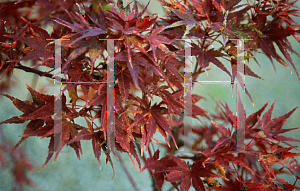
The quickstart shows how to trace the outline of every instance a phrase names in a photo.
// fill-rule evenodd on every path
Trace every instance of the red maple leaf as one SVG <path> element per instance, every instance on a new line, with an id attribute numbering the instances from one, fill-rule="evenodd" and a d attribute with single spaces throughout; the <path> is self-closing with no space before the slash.
<path id="1" fill-rule="evenodd" d="M 166 174 L 165 170 L 176 165 L 176 163 L 168 157 L 164 157 L 159 160 L 158 161 L 159 155 L 159 149 L 157 149 L 153 156 L 154 157 L 151 157 L 147 158 L 145 165 L 141 171 L 139 172 L 143 172 L 146 168 L 151 170 L 155 170 L 155 172 L 153 175 L 155 179 L 157 185 L 160 190 L 161 191 L 164 181 Z M 170 183 L 178 190 L 179 190 L 176 184 L 172 182 Z"/>
<path id="2" fill-rule="evenodd" d="M 180 189 L 184 191 L 188 191 L 191 185 L 197 190 L 195 191 L 205 191 L 205 188 L 203 182 L 200 177 L 204 177 L 211 178 L 215 177 L 220 178 L 225 178 L 221 176 L 213 173 L 210 169 L 204 167 L 203 164 L 203 160 L 199 160 L 193 163 L 192 168 L 190 168 L 188 164 L 186 162 L 179 158 L 169 154 L 166 154 L 169 156 L 173 159 L 176 164 L 176 166 L 170 167 L 166 170 L 167 174 L 165 179 L 167 180 L 165 181 L 173 182 L 182 181 L 181 184 Z"/>

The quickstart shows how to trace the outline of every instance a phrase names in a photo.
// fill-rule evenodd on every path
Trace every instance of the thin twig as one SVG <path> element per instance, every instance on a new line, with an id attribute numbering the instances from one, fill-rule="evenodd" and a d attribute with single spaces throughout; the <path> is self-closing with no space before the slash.
<path id="1" fill-rule="evenodd" d="M 133 187 L 135 191 L 139 191 L 139 190 L 135 181 L 125 165 L 123 160 L 121 156 L 120 156 L 118 152 L 115 152 L 115 153 L 119 159 L 121 165 L 127 176 Z"/>
<path id="2" fill-rule="evenodd" d="M 153 174 L 152 169 L 151 171 L 148 167 L 147 169 L 149 172 L 151 179 L 153 191 L 154 191 L 158 190 L 158 186 L 157 185 L 154 177 Z M 141 156 L 140 152 L 138 152 L 140 156 L 146 165 L 146 159 L 145 155 Z M 141 146 L 140 145 L 136 143 L 137 150 L 139 151 L 141 150 Z"/>

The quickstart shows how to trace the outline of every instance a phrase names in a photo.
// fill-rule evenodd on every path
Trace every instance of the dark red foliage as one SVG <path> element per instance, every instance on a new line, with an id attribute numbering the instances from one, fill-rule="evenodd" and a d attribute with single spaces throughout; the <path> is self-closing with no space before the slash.
<path id="1" fill-rule="evenodd" d="M 0 69 L 1 75 L 0 92 L 8 91 L 14 85 L 10 81 L 11 73 L 17 69 L 53 79 L 55 62 L 53 39 L 62 39 L 62 49 L 61 53 L 63 81 L 68 83 L 61 92 L 59 100 L 62 104 L 62 111 L 59 124 L 55 123 L 54 105 L 58 100 L 55 96 L 42 93 L 27 86 L 32 99 L 23 101 L 4 93 L 0 94 L 11 100 L 16 108 L 24 114 L 4 120 L 0 124 L 21 123 L 29 121 L 20 140 L 13 149 L 17 148 L 26 138 L 33 136 L 50 139 L 48 156 L 41 170 L 45 166 L 55 153 L 54 162 L 62 149 L 67 145 L 73 148 L 78 158 L 82 155 L 81 141 L 90 139 L 96 159 L 100 162 L 101 152 L 105 152 L 106 162 L 110 162 L 112 166 L 111 153 L 117 156 L 116 152 L 120 151 L 128 153 L 135 167 L 143 171 L 147 168 L 156 182 L 158 190 L 162 190 L 164 181 L 170 182 L 176 189 L 186 191 L 193 186 L 197 191 L 212 190 L 289 190 L 300 189 L 294 185 L 300 177 L 300 167 L 295 158 L 300 154 L 291 152 L 294 147 L 288 142 L 300 142 L 300 141 L 281 134 L 298 128 L 283 129 L 283 125 L 298 107 L 279 117 L 271 118 L 275 103 L 262 115 L 269 103 L 265 104 L 260 110 L 246 117 L 245 124 L 245 138 L 247 142 L 244 152 L 236 152 L 237 116 L 231 111 L 226 103 L 217 102 L 218 107 L 215 113 L 209 113 L 195 104 L 204 97 L 192 94 L 192 118 L 204 117 L 211 122 L 194 128 L 191 133 L 197 138 L 191 147 L 194 152 L 189 155 L 174 156 L 175 150 L 183 147 L 184 127 L 182 122 L 184 109 L 185 49 L 181 40 L 186 37 L 196 39 L 191 45 L 191 55 L 196 56 L 197 62 L 192 76 L 193 80 L 206 71 L 211 63 L 227 73 L 231 81 L 241 78 L 237 71 L 237 42 L 231 39 L 244 39 L 245 60 L 255 59 L 254 53 L 262 53 L 269 58 L 274 68 L 274 59 L 282 65 L 295 71 L 300 81 L 300 77 L 291 56 L 290 52 L 300 56 L 292 47 L 288 38 L 292 36 L 299 42 L 300 25 L 295 22 L 291 16 L 300 16 L 299 11 L 294 2 L 284 0 L 276 1 L 271 0 L 242 4 L 240 0 L 195 0 L 180 2 L 159 0 L 169 12 L 163 17 L 146 14 L 148 4 L 140 10 L 136 1 L 124 7 L 121 0 L 114 6 L 104 1 L 83 0 L 75 4 L 72 0 L 60 1 L 37 0 L 29 1 L 24 0 L 17 2 L 0 2 Z M 114 69 L 115 73 L 114 94 L 115 110 L 114 149 L 107 153 L 108 134 L 107 115 L 108 111 L 107 100 L 108 82 L 108 76 L 107 71 L 109 59 L 107 55 L 108 39 L 114 39 Z M 22 184 L 34 184 L 18 170 L 23 168 L 30 171 L 32 166 L 25 160 L 15 164 L 19 167 L 14 171 L 17 184 L 22 188 Z M 158 142 L 153 137 L 157 130 L 164 138 L 167 144 L 160 143 L 166 150 L 168 155 L 159 159 L 159 148 L 154 152 L 151 146 L 153 142 Z M 296 181 L 293 185 L 277 177 L 281 174 L 293 175 Z M 244 65 L 245 75 L 263 79 L 252 71 L 249 65 Z M 6 164 L 3 155 L 6 150 L 0 146 L 0 165 Z M 75 118 L 85 118 L 86 128 L 75 123 Z M 52 24 L 53 32 L 49 33 L 40 26 Z M 232 69 L 227 69 L 223 63 L 225 58 L 230 64 Z M 22 65 L 25 60 L 33 61 L 31 66 Z M 162 98 L 161 102 L 153 103 L 154 96 Z M 144 151 L 149 152 L 151 157 L 144 159 Z M 219 43 L 220 49 L 210 46 L 215 42 Z M 41 65 L 50 69 L 43 71 L 37 69 Z M 250 93 L 245 87 L 245 92 L 253 103 Z M 141 158 L 145 160 L 145 166 L 141 168 Z M 279 164 L 283 168 L 275 169 L 274 164 Z M 283 56 L 276 52 L 275 43 Z M 33 15 L 33 6 L 37 7 L 35 11 Z M 218 137 L 217 142 L 212 137 Z"/>
<path id="2" fill-rule="evenodd" d="M 37 186 L 31 179 L 29 175 L 29 174 L 34 172 L 35 171 L 35 167 L 33 163 L 26 154 L 22 148 L 20 148 L 14 149 L 12 144 L 9 143 L 6 139 L 2 130 L 1 128 L 0 131 L 0 135 L 1 139 L 0 146 L 0 166 L 1 172 L 4 172 L 9 169 L 10 174 L 14 177 L 13 178 L 14 183 L 11 183 L 12 187 L 12 190 L 18 190 L 22 191 L 23 190 L 25 185 L 28 185 L 34 188 L 37 188 Z"/>

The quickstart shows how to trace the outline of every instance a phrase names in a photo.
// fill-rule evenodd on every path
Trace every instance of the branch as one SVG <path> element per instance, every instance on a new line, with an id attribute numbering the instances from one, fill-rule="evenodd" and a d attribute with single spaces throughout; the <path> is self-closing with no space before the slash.
<path id="1" fill-rule="evenodd" d="M 54 79 L 54 75 L 47 72 L 45 72 L 38 70 L 34 68 L 29 68 L 31 67 L 24 66 L 20 64 L 16 65 L 14 68 L 20 69 L 26 72 L 33 73 L 38 75 L 42 77 L 45 76 L 43 77 L 47 77 L 49 78 Z"/>
<path id="2" fill-rule="evenodd" d="M 19 64 L 17 66 L 16 64 L 14 68 L 16 68 L 24 71 L 27 72 L 36 74 L 42 77 L 46 77 L 54 80 L 54 74 L 50 74 L 49 72 L 44 72 L 34 68 L 29 67 Z M 99 80 L 103 80 L 103 77 L 96 73 L 92 73 L 91 75 L 96 79 Z M 67 81 L 66 79 L 62 78 L 61 77 L 61 81 Z"/>

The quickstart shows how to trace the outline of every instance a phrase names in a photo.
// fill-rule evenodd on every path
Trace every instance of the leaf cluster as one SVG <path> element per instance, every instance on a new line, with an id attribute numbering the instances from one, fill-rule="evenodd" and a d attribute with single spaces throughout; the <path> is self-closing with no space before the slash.
<path id="1" fill-rule="evenodd" d="M 282 65 L 294 69 L 300 81 L 300 78 L 290 53 L 300 56 L 292 47 L 288 39 L 290 35 L 300 42 L 296 35 L 300 33 L 299 26 L 291 17 L 300 15 L 294 2 L 269 0 L 243 4 L 238 0 L 223 0 L 160 1 L 167 11 L 166 17 L 159 17 L 155 14 L 150 15 L 146 14 L 150 1 L 140 11 L 136 0 L 124 7 L 122 0 L 114 6 L 105 2 L 100 3 L 95 1 L 74 5 L 71 0 L 58 3 L 36 0 L 17 3 L 10 2 L 0 3 L 1 14 L 0 41 L 0 69 L 2 77 L 10 75 L 16 68 L 55 80 L 55 44 L 52 39 L 61 39 L 62 81 L 65 85 L 59 96 L 48 95 L 27 86 L 32 100 L 23 101 L 3 93 L 23 114 L 3 121 L 0 124 L 29 122 L 15 148 L 19 146 L 27 137 L 37 136 L 43 138 L 50 138 L 48 156 L 41 170 L 52 157 L 56 160 L 61 150 L 67 145 L 73 148 L 78 158 L 82 155 L 81 140 L 91 140 L 94 155 L 98 161 L 102 152 L 106 154 L 106 161 L 112 164 L 111 155 L 119 151 L 128 153 L 135 167 L 141 170 L 149 169 L 160 191 L 165 180 L 169 182 L 178 190 L 188 190 L 192 186 L 197 190 L 288 190 L 299 189 L 295 185 L 299 177 L 298 162 L 293 158 L 300 155 L 289 151 L 295 148 L 289 142 L 300 142 L 280 134 L 299 128 L 283 129 L 283 124 L 297 108 L 282 116 L 271 119 L 274 105 L 260 118 L 268 103 L 245 119 L 245 139 L 247 143 L 244 153 L 234 153 L 236 149 L 237 116 L 231 111 L 226 103 L 217 103 L 219 111 L 212 115 L 195 104 L 204 97 L 192 94 L 192 117 L 199 120 L 203 118 L 209 119 L 212 123 L 193 128 L 192 133 L 197 137 L 191 147 L 195 154 L 191 156 L 184 155 L 176 156 L 169 154 L 159 160 L 159 149 L 147 161 L 142 169 L 140 160 L 145 152 L 151 152 L 151 144 L 158 141 L 152 137 L 157 131 L 164 137 L 166 144 L 160 143 L 170 153 L 174 153 L 176 149 L 183 147 L 184 127 L 182 121 L 184 108 L 185 50 L 183 38 L 194 39 L 191 44 L 191 55 L 197 58 L 193 73 L 193 81 L 208 69 L 209 65 L 213 64 L 227 74 L 231 81 L 242 78 L 237 71 L 237 43 L 234 39 L 244 40 L 245 60 L 253 59 L 260 65 L 253 54 L 261 53 L 267 56 L 275 68 L 274 59 Z M 108 114 L 107 96 L 114 96 L 115 108 L 114 148 L 111 152 L 107 152 L 108 137 L 107 112 Z M 107 95 L 108 83 L 107 69 L 110 61 L 107 50 L 111 39 L 114 43 L 114 94 Z M 276 176 L 287 173 L 294 175 L 296 182 L 292 185 Z M 256 74 L 245 63 L 245 75 L 263 79 Z M 38 17 L 30 19 L 34 2 L 38 7 Z M 40 26 L 53 22 L 51 34 Z M 55 114 L 54 105 L 61 102 L 62 111 Z M 81 118 L 86 120 L 86 126 L 79 125 L 74 121 Z M 3 90 L 11 88 L 6 82 L 1 81 L 0 85 Z M 27 60 L 33 60 L 31 67 L 21 64 Z M 8 11 L 9 5 L 14 7 L 19 11 L 12 12 Z M 221 48 L 211 48 L 212 43 L 218 43 Z M 23 7 L 29 8 L 28 15 L 23 13 Z M 48 71 L 39 70 L 39 66 L 46 66 Z M 275 43 L 284 57 L 280 56 L 276 50 Z M 153 97 L 158 97 L 162 100 L 154 103 Z M 274 164 L 280 164 L 283 168 L 275 169 Z M 224 62 L 229 62 L 231 70 L 226 67 Z M 246 93 L 253 103 L 250 93 L 245 89 Z M 8 16 L 14 16 L 15 20 L 9 19 Z M 187 162 L 181 159 L 189 159 L 192 163 Z M 290 146 L 284 148 L 281 143 Z M 212 138 L 218 136 L 218 141 Z"/>

